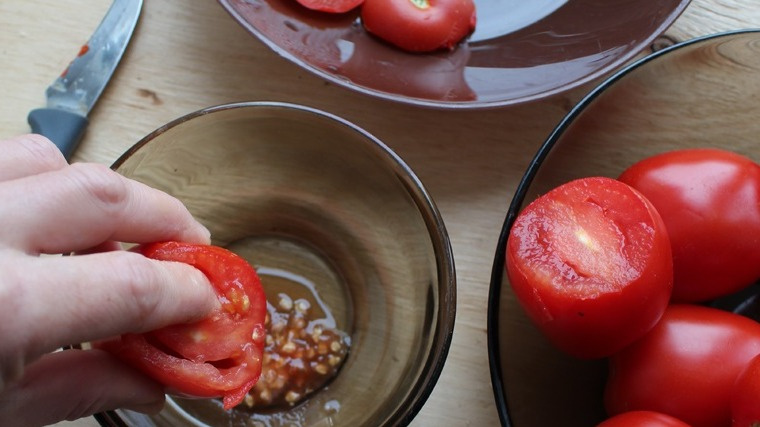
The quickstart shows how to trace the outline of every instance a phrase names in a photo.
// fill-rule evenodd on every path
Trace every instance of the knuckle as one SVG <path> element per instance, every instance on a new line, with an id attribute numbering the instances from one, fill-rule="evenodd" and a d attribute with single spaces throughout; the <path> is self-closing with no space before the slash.
<path id="1" fill-rule="evenodd" d="M 129 195 L 128 188 L 122 177 L 104 165 L 89 163 L 76 163 L 71 166 L 76 184 L 81 191 L 85 192 L 86 196 L 98 206 L 108 213 L 117 213 L 122 210 L 124 206 L 129 200 Z"/>

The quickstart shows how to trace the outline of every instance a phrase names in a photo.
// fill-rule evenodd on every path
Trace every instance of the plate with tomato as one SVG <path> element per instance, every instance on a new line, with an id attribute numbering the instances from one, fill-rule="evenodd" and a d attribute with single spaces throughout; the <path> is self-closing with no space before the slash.
<path id="1" fill-rule="evenodd" d="M 489 360 L 495 401 L 503 425 L 626 426 L 641 425 L 706 427 L 711 426 L 752 425 L 760 419 L 757 385 L 760 380 L 760 303 L 760 121 L 756 120 L 760 105 L 760 30 L 741 30 L 706 36 L 671 46 L 641 59 L 608 78 L 586 96 L 556 126 L 529 165 L 509 205 L 496 248 L 491 278 L 488 313 Z"/>
<path id="2" fill-rule="evenodd" d="M 459 109 L 507 106 L 544 98 L 581 85 L 612 71 L 648 47 L 685 9 L 690 0 L 535 0 L 531 1 L 509 0 L 219 0 L 220 4 L 247 30 L 280 55 L 335 84 L 372 96 L 422 106 Z"/>

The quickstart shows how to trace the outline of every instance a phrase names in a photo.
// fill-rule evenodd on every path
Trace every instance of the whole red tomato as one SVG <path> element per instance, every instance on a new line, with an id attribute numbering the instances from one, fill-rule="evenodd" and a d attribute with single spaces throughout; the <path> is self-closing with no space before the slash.
<path id="1" fill-rule="evenodd" d="M 367 31 L 396 46 L 411 52 L 426 52 L 441 49 L 451 49 L 474 30 L 476 23 L 476 12 L 473 0 L 365 0 L 361 10 L 361 20 Z"/>
<path id="2" fill-rule="evenodd" d="M 568 353 L 580 358 L 598 358 L 608 356 L 628 345 L 651 329 L 661 317 L 670 298 L 672 285 L 672 258 L 665 226 L 654 208 L 642 195 L 628 185 L 610 178 L 592 177 L 575 180 L 560 186 L 533 201 L 516 218 L 508 236 L 506 265 L 509 281 L 518 300 L 528 315 L 553 344 Z"/>
<path id="3" fill-rule="evenodd" d="M 755 356 L 748 364 L 740 374 L 733 388 L 731 400 L 732 427 L 756 427 L 760 426 L 760 356 Z"/>
<path id="4" fill-rule="evenodd" d="M 704 306 L 688 304 L 674 304 L 669 307 L 658 324 L 645 336 L 610 358 L 610 370 L 605 392 L 605 405 L 609 414 L 613 415 L 634 410 L 647 410 L 661 412 L 675 417 L 695 427 L 726 427 L 731 425 L 730 404 L 732 390 L 738 376 L 752 358 L 760 353 L 760 323 L 737 314 Z"/>
<path id="5" fill-rule="evenodd" d="M 224 408 L 228 409 L 240 403 L 247 393 L 257 382 L 261 372 L 263 350 L 266 333 L 264 326 L 266 311 L 265 295 L 256 271 L 244 259 L 225 249 L 213 246 L 171 242 L 141 245 L 135 249 L 149 258 L 190 264 L 204 273 L 212 284 L 221 304 L 219 309 L 208 317 L 195 323 L 170 326 L 142 334 L 127 334 L 115 339 L 96 344 L 168 387 L 170 392 L 197 397 L 223 397 Z"/>
<path id="6" fill-rule="evenodd" d="M 630 411 L 612 417 L 600 423 L 597 427 L 690 427 L 687 423 L 668 415 L 651 411 Z"/>
<path id="7" fill-rule="evenodd" d="M 672 246 L 674 262 L 674 280 L 673 301 L 690 302 L 704 301 L 732 293 L 752 283 L 760 277 L 760 166 L 746 157 L 727 151 L 715 149 L 690 149 L 669 152 L 647 158 L 633 165 L 618 178 L 637 189 L 651 201 L 665 222 Z"/>

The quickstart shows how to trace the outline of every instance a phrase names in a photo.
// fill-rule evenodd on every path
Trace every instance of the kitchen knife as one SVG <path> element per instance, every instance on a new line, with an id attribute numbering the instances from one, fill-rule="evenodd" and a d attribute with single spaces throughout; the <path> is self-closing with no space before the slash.
<path id="1" fill-rule="evenodd" d="M 88 122 L 88 115 L 104 89 L 125 51 L 139 18 L 143 0 L 114 0 L 107 13 L 100 24 L 87 43 L 81 47 L 80 52 L 63 72 L 46 90 L 47 107 L 30 111 L 28 118 L 32 131 L 45 136 L 57 145 L 68 161 L 81 140 Z"/>

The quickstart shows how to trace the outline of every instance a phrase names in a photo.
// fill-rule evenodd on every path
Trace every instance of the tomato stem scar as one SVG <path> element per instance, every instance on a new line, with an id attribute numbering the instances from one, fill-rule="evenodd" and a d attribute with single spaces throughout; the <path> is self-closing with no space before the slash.
<path id="1" fill-rule="evenodd" d="M 430 6 L 430 2 L 427 0 L 409 0 L 412 4 L 418 8 L 423 9 L 428 9 Z"/>

